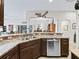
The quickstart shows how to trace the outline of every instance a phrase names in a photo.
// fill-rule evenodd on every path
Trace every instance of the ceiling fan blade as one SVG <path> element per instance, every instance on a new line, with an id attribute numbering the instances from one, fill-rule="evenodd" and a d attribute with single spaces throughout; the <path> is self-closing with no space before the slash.
<path id="1" fill-rule="evenodd" d="M 41 17 L 41 13 L 35 13 L 35 15 L 38 15 L 36 16 Z"/>
<path id="2" fill-rule="evenodd" d="M 41 16 L 43 17 L 48 14 L 48 11 L 47 11 L 42 15 Z"/>

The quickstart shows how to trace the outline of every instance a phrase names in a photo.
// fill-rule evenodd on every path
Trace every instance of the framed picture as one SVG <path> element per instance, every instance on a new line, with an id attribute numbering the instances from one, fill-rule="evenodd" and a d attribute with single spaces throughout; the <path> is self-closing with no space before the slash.
<path id="1" fill-rule="evenodd" d="M 74 23 L 73 22 L 72 27 L 73 30 L 76 29 L 76 23 Z"/>
<path id="2" fill-rule="evenodd" d="M 68 31 L 68 25 L 64 25 L 64 31 Z"/>

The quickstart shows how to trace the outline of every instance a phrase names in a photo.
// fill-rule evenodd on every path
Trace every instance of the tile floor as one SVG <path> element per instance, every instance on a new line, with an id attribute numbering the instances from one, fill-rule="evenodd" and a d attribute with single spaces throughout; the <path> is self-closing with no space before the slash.
<path id="1" fill-rule="evenodd" d="M 62 57 L 56 58 L 50 58 L 46 57 L 48 58 L 44 57 L 40 57 L 39 59 L 67 59 L 69 58 L 63 58 L 65 57 L 60 58 Z"/>
<path id="2" fill-rule="evenodd" d="M 71 59 L 71 54 L 70 52 L 68 57 L 59 57 L 53 58 L 43 57 L 37 58 L 40 59 Z"/>

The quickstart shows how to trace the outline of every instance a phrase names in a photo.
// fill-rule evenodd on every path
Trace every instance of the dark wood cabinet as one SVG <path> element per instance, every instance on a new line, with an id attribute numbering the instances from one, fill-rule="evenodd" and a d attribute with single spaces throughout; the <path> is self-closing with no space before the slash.
<path id="1" fill-rule="evenodd" d="M 61 38 L 61 56 L 68 56 L 69 54 L 69 39 L 67 38 Z"/>
<path id="2" fill-rule="evenodd" d="M 69 39 L 67 38 L 61 38 L 60 41 L 60 45 L 61 49 L 60 47 L 61 53 L 62 58 L 63 57 L 67 57 L 69 54 Z M 41 46 L 40 51 L 41 49 L 40 53 L 41 51 L 41 56 L 47 56 L 47 39 L 41 39 Z"/>
<path id="3" fill-rule="evenodd" d="M 41 51 L 41 56 L 47 56 L 47 39 L 41 39 L 41 48 L 40 51 L 41 49 L 40 53 Z"/>
<path id="4" fill-rule="evenodd" d="M 71 59 L 79 59 L 75 54 L 71 53 Z"/>
<path id="5" fill-rule="evenodd" d="M 3 26 L 4 24 L 4 0 L 0 0 L 0 26 Z"/>
<path id="6" fill-rule="evenodd" d="M 32 50 L 33 55 L 33 59 L 38 59 L 36 58 L 40 57 L 40 41 L 38 39 L 38 43 L 32 46 L 33 47 Z"/>
<path id="7" fill-rule="evenodd" d="M 46 39 L 44 38 L 40 38 L 42 39 L 33 40 L 26 42 L 24 42 L 15 47 L 11 50 L 1 57 L 0 58 L 1 59 L 36 59 L 41 56 L 47 56 L 47 37 Z M 68 56 L 69 52 L 69 39 L 67 38 L 61 38 L 60 40 L 61 52 L 61 56 Z M 71 58 L 76 58 L 74 56 Z M 72 55 L 73 55 L 73 54 L 72 53 Z"/>
<path id="8" fill-rule="evenodd" d="M 19 53 L 17 45 L 16 47 L 15 47 L 10 51 L 1 57 L 1 59 L 19 59 Z"/>
<path id="9" fill-rule="evenodd" d="M 32 59 L 32 47 L 30 46 L 31 47 L 27 47 L 25 48 L 20 50 L 20 59 Z"/>
<path id="10" fill-rule="evenodd" d="M 34 40 L 32 41 L 31 41 L 20 44 L 20 59 L 37 59 L 40 55 L 40 40 Z"/>
<path id="11" fill-rule="evenodd" d="M 18 54 L 19 53 L 17 53 L 13 55 L 10 59 L 19 59 Z"/>

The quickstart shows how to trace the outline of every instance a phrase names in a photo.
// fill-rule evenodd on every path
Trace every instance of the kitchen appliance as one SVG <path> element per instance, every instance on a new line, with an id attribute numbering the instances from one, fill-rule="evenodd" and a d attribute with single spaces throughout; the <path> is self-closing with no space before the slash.
<path id="1" fill-rule="evenodd" d="M 47 39 L 47 56 L 60 56 L 61 55 L 60 52 L 60 41 L 57 37 L 57 39 L 49 38 L 51 39 Z"/>
<path id="2" fill-rule="evenodd" d="M 8 29 L 10 33 L 13 33 L 14 25 L 8 25 Z"/>
<path id="3" fill-rule="evenodd" d="M 6 32 L 6 26 L 3 26 L 3 32 Z"/>
<path id="4" fill-rule="evenodd" d="M 52 24 L 48 24 L 48 31 L 51 32 L 55 32 L 55 24 L 51 23 Z"/>
<path id="5" fill-rule="evenodd" d="M 27 25 L 18 25 L 18 33 L 27 33 Z"/>

